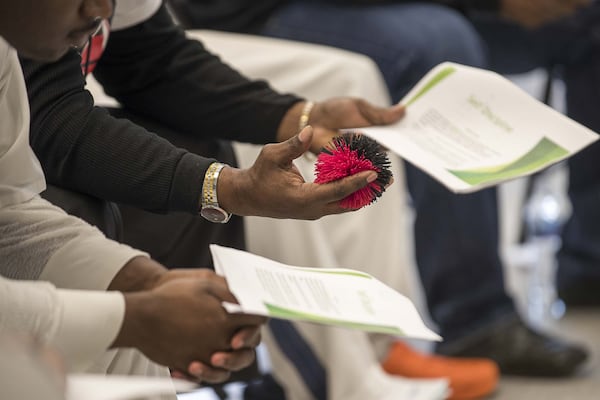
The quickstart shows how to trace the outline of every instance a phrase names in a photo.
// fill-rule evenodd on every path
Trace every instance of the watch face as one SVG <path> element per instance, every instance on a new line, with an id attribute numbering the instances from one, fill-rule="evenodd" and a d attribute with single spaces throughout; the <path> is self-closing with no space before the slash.
<path id="1" fill-rule="evenodd" d="M 209 221 L 218 223 L 225 222 L 229 219 L 229 214 L 223 210 L 223 209 L 211 206 L 205 206 L 200 210 L 200 215 Z"/>

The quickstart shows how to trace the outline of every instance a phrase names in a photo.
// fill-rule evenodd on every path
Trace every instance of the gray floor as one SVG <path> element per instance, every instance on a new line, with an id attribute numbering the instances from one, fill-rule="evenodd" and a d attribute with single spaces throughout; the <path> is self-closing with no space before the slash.
<path id="1" fill-rule="evenodd" d="M 600 352 L 600 310 L 579 310 L 569 311 L 561 320 L 556 323 L 555 332 L 564 337 L 576 340 L 586 345 L 592 353 L 592 358 L 577 376 L 567 379 L 541 379 L 503 378 L 498 391 L 491 399 L 496 400 L 537 400 L 567 400 L 600 399 L 600 368 L 599 364 Z"/>
<path id="2" fill-rule="evenodd" d="M 502 379 L 499 389 L 491 399 L 497 400 L 583 400 L 600 399 L 600 309 L 593 310 L 578 310 L 568 311 L 566 315 L 556 323 L 554 329 L 556 333 L 566 338 L 573 339 L 585 344 L 592 353 L 592 358 L 581 372 L 574 377 L 566 379 L 528 379 L 507 377 Z"/>

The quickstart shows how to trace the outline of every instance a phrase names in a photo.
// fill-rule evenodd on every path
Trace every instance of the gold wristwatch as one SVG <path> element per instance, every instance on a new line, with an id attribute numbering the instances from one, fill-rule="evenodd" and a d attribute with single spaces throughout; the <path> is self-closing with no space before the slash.
<path id="1" fill-rule="evenodd" d="M 226 164 L 215 162 L 210 165 L 205 174 L 202 189 L 200 215 L 209 221 L 215 223 L 227 223 L 232 215 L 219 206 L 217 195 L 217 184 L 220 172 L 226 165 Z"/>

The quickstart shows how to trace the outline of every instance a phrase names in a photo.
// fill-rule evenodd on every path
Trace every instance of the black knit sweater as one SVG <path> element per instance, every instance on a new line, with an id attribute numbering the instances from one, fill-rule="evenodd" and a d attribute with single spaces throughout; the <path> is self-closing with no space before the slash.
<path id="1" fill-rule="evenodd" d="M 105 109 L 94 107 L 90 93 L 84 89 L 85 81 L 80 68 L 81 56 L 72 50 L 57 63 L 42 64 L 22 59 L 31 106 L 31 144 L 42 165 L 49 183 L 102 198 L 158 212 L 175 211 L 197 212 L 203 178 L 208 165 L 215 160 L 201 157 L 175 147 L 165 140 L 126 120 L 112 118 Z M 111 33 L 105 52 L 93 72 L 108 94 L 116 98 L 127 109 L 160 122 L 174 130 L 201 140 L 227 139 L 255 143 L 273 142 L 280 122 L 287 110 L 300 99 L 294 96 L 277 94 L 265 82 L 248 80 L 224 64 L 196 41 L 186 39 L 183 31 L 175 26 L 164 5 L 153 17 L 136 26 Z"/>

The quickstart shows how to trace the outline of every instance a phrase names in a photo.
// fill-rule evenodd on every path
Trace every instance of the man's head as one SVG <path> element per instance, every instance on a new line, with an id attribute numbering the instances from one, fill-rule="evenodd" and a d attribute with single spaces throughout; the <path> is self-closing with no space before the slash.
<path id="1" fill-rule="evenodd" d="M 0 0 L 0 35 L 22 54 L 27 57 L 45 61 L 52 61 L 62 57 L 70 47 L 83 45 L 89 36 L 97 27 L 100 20 L 111 16 L 113 8 L 113 0 Z"/>

